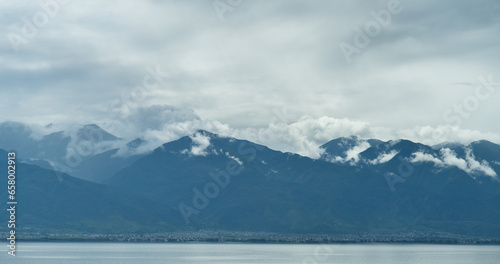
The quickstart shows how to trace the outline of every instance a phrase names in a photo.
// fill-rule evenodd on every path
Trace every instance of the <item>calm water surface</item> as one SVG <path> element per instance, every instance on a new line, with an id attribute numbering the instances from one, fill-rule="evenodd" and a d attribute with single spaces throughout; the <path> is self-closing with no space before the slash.
<path id="1" fill-rule="evenodd" d="M 444 245 L 409 245 L 375 244 L 333 245 L 286 245 L 264 244 L 140 244 L 118 243 L 20 243 L 16 257 L 10 257 L 5 249 L 0 256 L 0 263 L 25 264 L 147 264 L 167 263 L 171 264 L 206 263 L 234 263 L 239 264 L 246 263 L 273 264 L 280 263 L 293 264 L 314 263 L 371 264 L 411 263 L 420 264 L 452 264 L 468 263 L 479 264 L 500 264 L 500 246 L 466 246 Z"/>

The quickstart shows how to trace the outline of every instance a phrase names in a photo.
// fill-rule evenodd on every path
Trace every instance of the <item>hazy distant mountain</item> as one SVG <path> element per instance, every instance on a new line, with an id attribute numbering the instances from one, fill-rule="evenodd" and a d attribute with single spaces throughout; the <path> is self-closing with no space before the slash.
<path id="1" fill-rule="evenodd" d="M 117 155 L 118 149 L 117 149 L 120 139 L 104 130 L 96 124 L 91 124 L 85 125 L 73 132 L 69 131 L 61 131 L 52 133 L 44 136 L 40 139 L 35 139 L 33 132 L 29 126 L 20 123 L 10 122 L 0 123 L 0 148 L 16 150 L 21 160 L 26 163 L 36 165 L 47 169 L 65 172 L 79 178 L 99 183 L 111 176 L 119 170 L 137 160 L 142 155 L 123 156 L 125 155 Z M 131 142 L 127 145 L 130 148 L 135 148 L 144 142 L 138 139 Z"/>
<path id="2" fill-rule="evenodd" d="M 76 134 L 76 141 L 92 141 L 96 142 L 105 141 L 114 141 L 119 139 L 119 138 L 109 133 L 97 125 L 95 124 L 88 124 L 79 129 Z"/>
<path id="3" fill-rule="evenodd" d="M 5 149 L 9 151 L 15 149 L 19 154 L 26 155 L 31 155 L 31 153 L 38 153 L 38 146 L 36 141 L 31 137 L 32 131 L 30 127 L 21 123 L 13 122 L 4 122 L 0 124 L 0 148 Z"/>

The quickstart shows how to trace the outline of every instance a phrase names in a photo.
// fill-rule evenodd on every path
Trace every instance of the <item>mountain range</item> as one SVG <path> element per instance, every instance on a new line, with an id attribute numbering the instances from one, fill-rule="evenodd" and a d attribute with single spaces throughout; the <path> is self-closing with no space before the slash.
<path id="1" fill-rule="evenodd" d="M 452 234 L 500 238 L 500 146 L 489 141 L 479 141 L 469 144 L 447 143 L 431 146 L 404 140 L 385 141 L 352 137 L 334 139 L 321 146 L 323 153 L 318 160 L 291 153 L 285 153 L 248 141 L 218 135 L 201 130 L 145 153 L 122 155 L 117 143 L 123 140 L 105 131 L 97 125 L 86 125 L 72 133 L 62 131 L 36 138 L 28 126 L 17 123 L 2 123 L 0 127 L 0 149 L 17 151 L 19 157 L 18 180 L 19 224 L 25 230 L 68 231 L 113 233 L 134 232 L 163 232 L 207 229 L 216 230 L 310 234 L 390 234 L 398 232 L 446 232 Z M 144 143 L 142 138 L 126 143 L 126 148 L 133 149 Z M 6 164 L 7 153 L 0 151 L 0 162 Z M 71 150 L 77 150 L 80 159 L 71 159 Z M 7 200 L 6 190 L 2 197 Z"/>

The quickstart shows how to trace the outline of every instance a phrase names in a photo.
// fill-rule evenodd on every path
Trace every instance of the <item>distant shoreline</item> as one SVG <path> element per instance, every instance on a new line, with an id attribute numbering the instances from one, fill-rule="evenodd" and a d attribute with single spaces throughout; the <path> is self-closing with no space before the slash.
<path id="1" fill-rule="evenodd" d="M 408 245 L 414 244 L 417 245 L 472 245 L 484 246 L 491 245 L 496 245 L 500 246 L 500 240 L 488 242 L 481 241 L 455 242 L 429 241 L 339 241 L 317 242 L 296 242 L 274 241 L 200 241 L 135 241 L 101 240 L 73 240 L 57 239 L 35 240 L 31 240 L 19 239 L 18 242 L 39 243 L 114 243 L 135 244 L 133 243 L 142 244 L 266 244 L 289 245 L 304 245 L 327 244 L 337 245 L 360 244 L 375 244 Z"/>
<path id="2" fill-rule="evenodd" d="M 383 237 L 373 238 L 331 238 L 325 239 L 295 236 L 279 238 L 265 237 L 256 238 L 226 237 L 197 238 L 195 237 L 176 237 L 137 235 L 133 236 L 125 235 L 96 235 L 92 236 L 68 235 L 61 235 L 57 236 L 46 236 L 32 237 L 21 236 L 16 240 L 19 242 L 59 242 L 120 243 L 203 243 L 226 244 L 233 243 L 256 244 L 426 244 L 449 245 L 500 245 L 500 239 L 492 238 L 460 238 L 440 237 L 396 238 Z"/>

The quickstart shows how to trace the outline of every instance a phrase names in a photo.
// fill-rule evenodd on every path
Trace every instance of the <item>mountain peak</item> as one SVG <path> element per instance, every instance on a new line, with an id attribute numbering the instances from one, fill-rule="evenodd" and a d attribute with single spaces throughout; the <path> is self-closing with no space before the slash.
<path id="1" fill-rule="evenodd" d="M 491 146 L 498 146 L 498 145 L 490 141 L 486 140 L 477 140 L 479 141 L 475 141 L 470 144 L 472 145 L 476 145 Z"/>
<path id="2" fill-rule="evenodd" d="M 85 141 L 114 141 L 119 139 L 119 138 L 111 134 L 99 126 L 95 124 L 89 124 L 85 125 L 77 131 L 77 136 L 78 140 Z"/>
<path id="3" fill-rule="evenodd" d="M 205 130 L 200 129 L 198 130 L 191 135 L 192 136 L 194 136 L 198 134 L 206 137 L 212 138 L 216 138 L 220 137 L 219 135 Z"/>
<path id="4" fill-rule="evenodd" d="M 92 123 L 93 124 L 87 124 L 82 127 L 85 129 L 102 129 L 101 127 L 96 124 Z"/>
<path id="5" fill-rule="evenodd" d="M 142 145 L 146 143 L 146 141 L 141 138 L 136 138 L 135 140 L 131 141 L 125 145 L 130 148 L 135 149 Z"/>
<path id="6" fill-rule="evenodd" d="M 329 141 L 321 146 L 321 148 L 323 148 L 327 149 L 333 147 L 346 147 L 357 144 L 360 140 L 361 141 L 363 140 L 361 139 L 356 136 L 350 136 L 348 137 L 340 137 Z"/>

